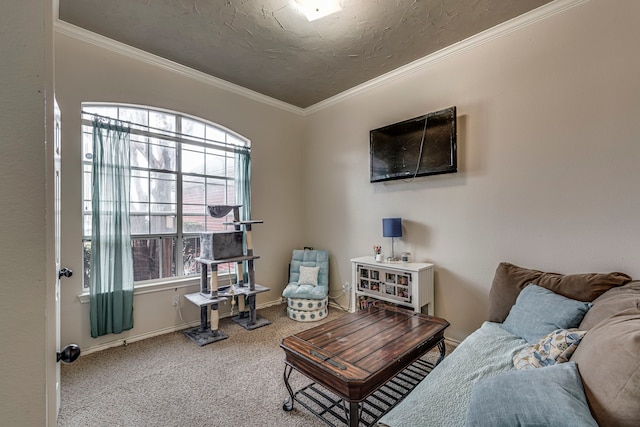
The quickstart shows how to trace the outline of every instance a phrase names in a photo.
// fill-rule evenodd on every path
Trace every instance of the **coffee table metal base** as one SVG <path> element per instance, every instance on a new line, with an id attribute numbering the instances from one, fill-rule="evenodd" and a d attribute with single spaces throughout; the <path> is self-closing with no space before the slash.
<path id="1" fill-rule="evenodd" d="M 330 426 L 347 425 L 351 427 L 371 427 L 386 413 L 394 407 L 416 387 L 442 360 L 445 354 L 445 344 L 443 340 L 436 344 L 440 355 L 435 363 L 426 361 L 426 355 L 418 359 L 370 395 L 362 402 L 350 402 L 342 399 L 317 383 L 313 382 L 295 392 L 290 385 L 289 379 L 294 368 L 286 363 L 283 378 L 290 397 L 286 398 L 283 405 L 284 411 L 291 411 L 295 402 L 297 402 Z M 352 418 L 351 414 L 356 414 Z"/>

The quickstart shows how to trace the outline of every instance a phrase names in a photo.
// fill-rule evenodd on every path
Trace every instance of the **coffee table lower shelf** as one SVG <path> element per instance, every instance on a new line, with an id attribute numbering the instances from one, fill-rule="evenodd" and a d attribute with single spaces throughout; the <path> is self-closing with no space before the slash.
<path id="1" fill-rule="evenodd" d="M 440 351 L 440 356 L 435 363 L 426 360 L 428 354 L 418 359 L 374 392 L 358 405 L 358 412 L 359 426 L 371 427 L 384 415 L 404 399 L 435 367 L 442 359 L 444 355 L 444 341 L 440 341 L 437 347 Z M 290 387 L 289 378 L 294 368 L 289 365 L 285 365 L 284 378 L 285 385 L 291 396 L 284 400 L 283 409 L 290 412 L 293 408 L 293 402 L 297 402 L 330 426 L 350 425 L 349 403 L 317 383 L 313 382 L 295 392 Z"/>

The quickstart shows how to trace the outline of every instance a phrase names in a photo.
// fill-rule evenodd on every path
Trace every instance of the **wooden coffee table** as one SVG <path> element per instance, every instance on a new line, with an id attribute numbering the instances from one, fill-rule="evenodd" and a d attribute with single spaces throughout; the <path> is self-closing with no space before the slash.
<path id="1" fill-rule="evenodd" d="M 352 427 L 372 424 L 401 400 L 441 361 L 445 354 L 444 331 L 449 325 L 446 320 L 386 305 L 379 305 L 350 314 L 283 339 L 280 345 L 285 352 L 285 362 L 284 381 L 290 396 L 284 401 L 283 410 L 292 411 L 294 402 L 298 402 L 329 424 L 347 424 Z M 293 369 L 314 382 L 294 392 L 289 381 Z M 420 357 L 437 346 L 440 352 L 438 361 L 429 362 Z"/>

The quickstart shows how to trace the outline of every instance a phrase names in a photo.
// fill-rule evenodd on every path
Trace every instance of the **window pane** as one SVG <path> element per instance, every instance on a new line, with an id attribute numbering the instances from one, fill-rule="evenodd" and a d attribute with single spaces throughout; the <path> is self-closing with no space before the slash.
<path id="1" fill-rule="evenodd" d="M 226 180 L 216 179 L 207 179 L 206 193 L 206 205 L 218 205 L 227 203 L 226 196 Z"/>
<path id="2" fill-rule="evenodd" d="M 89 279 L 90 281 L 90 273 L 91 251 L 91 241 L 83 241 L 82 246 L 83 244 L 83 288 L 89 288 L 90 284 Z"/>
<path id="3" fill-rule="evenodd" d="M 134 281 L 150 280 L 167 277 L 172 277 L 175 273 L 175 264 L 173 260 L 175 259 L 175 238 L 154 238 L 152 239 L 136 239 L 132 240 L 134 264 Z"/>
<path id="4" fill-rule="evenodd" d="M 202 152 L 198 152 L 190 150 L 182 149 L 182 172 L 185 173 L 204 174 L 204 155 Z"/>
<path id="5" fill-rule="evenodd" d="M 151 234 L 175 234 L 177 225 L 176 216 L 174 215 L 153 215 L 150 217 L 151 221 Z"/>
<path id="6" fill-rule="evenodd" d="M 235 179 L 235 166 L 236 162 L 234 156 L 228 156 L 226 162 L 226 177 L 230 178 L 231 179 Z"/>
<path id="7" fill-rule="evenodd" d="M 206 174 L 208 175 L 221 176 L 225 176 L 226 166 L 226 157 L 216 154 L 206 154 Z"/>
<path id="8" fill-rule="evenodd" d="M 150 146 L 149 168 L 155 169 L 175 171 L 176 169 L 176 151 L 175 147 L 167 144 L 176 144 L 172 141 L 165 141 L 156 139 L 152 139 L 152 143 Z"/>
<path id="9" fill-rule="evenodd" d="M 112 117 L 117 118 L 117 106 L 83 106 L 82 110 L 87 113 L 100 115 L 107 117 Z"/>
<path id="10" fill-rule="evenodd" d="M 199 216 L 191 215 L 189 216 L 184 216 L 183 223 L 183 232 L 186 233 L 202 232 L 205 231 L 205 215 Z"/>
<path id="11" fill-rule="evenodd" d="M 90 238 L 92 234 L 92 215 L 90 214 L 86 214 L 84 215 L 83 216 L 83 235 Z"/>
<path id="12" fill-rule="evenodd" d="M 151 177 L 150 183 L 151 187 L 150 202 L 176 203 L 176 175 L 163 173 L 152 172 L 150 175 Z"/>
<path id="13" fill-rule="evenodd" d="M 130 203 L 130 214 L 145 214 L 149 213 L 149 204 L 145 203 Z"/>
<path id="14" fill-rule="evenodd" d="M 227 204 L 235 204 L 236 202 L 236 196 L 235 183 L 233 182 L 228 182 L 226 187 L 227 191 Z"/>
<path id="15" fill-rule="evenodd" d="M 130 214 L 131 230 L 131 234 L 133 235 L 150 234 L 149 219 L 149 215 L 136 215 Z"/>
<path id="16" fill-rule="evenodd" d="M 188 118 L 183 118 L 182 123 L 182 134 L 204 139 L 205 135 L 205 126 L 202 122 L 197 122 Z"/>
<path id="17" fill-rule="evenodd" d="M 142 142 L 131 141 L 130 149 L 131 157 L 131 166 L 133 167 L 148 168 L 148 146 L 146 143 Z"/>
<path id="18" fill-rule="evenodd" d="M 90 166 L 88 172 L 86 167 L 85 170 L 83 174 L 83 199 L 86 201 L 91 201 L 92 197 L 92 185 L 91 168 Z"/>
<path id="19" fill-rule="evenodd" d="M 154 203 L 150 204 L 151 213 L 156 214 L 162 214 L 171 213 L 176 214 L 176 204 L 167 204 L 157 203 Z"/>
<path id="20" fill-rule="evenodd" d="M 176 115 L 162 112 L 153 111 L 149 111 L 149 126 L 153 128 L 164 130 L 172 132 L 175 132 L 176 128 Z"/>
<path id="21" fill-rule="evenodd" d="M 83 128 L 84 131 L 82 135 L 82 146 L 83 160 L 90 161 L 92 160 L 93 142 L 92 130 L 91 127 L 85 126 Z"/>
<path id="22" fill-rule="evenodd" d="M 130 196 L 130 202 L 149 202 L 149 185 L 148 172 L 144 171 L 136 170 L 132 170 L 132 174 L 130 186 L 131 191 Z"/>
<path id="23" fill-rule="evenodd" d="M 147 110 L 140 109 L 136 108 L 120 107 L 119 110 L 119 119 L 125 121 L 135 124 L 141 125 L 148 126 L 148 115 Z"/>
<path id="24" fill-rule="evenodd" d="M 226 133 L 222 130 L 215 127 L 210 126 L 206 126 L 206 135 L 207 139 L 215 141 L 224 143 L 226 141 L 225 137 Z"/>
<path id="25" fill-rule="evenodd" d="M 192 214 L 201 215 L 209 215 L 206 211 L 206 206 L 202 205 L 189 205 L 187 204 L 183 206 L 183 210 L 182 210 L 184 215 Z"/>
<path id="26" fill-rule="evenodd" d="M 190 177 L 184 177 L 183 186 L 183 204 L 192 204 L 205 205 L 205 191 L 204 178 Z"/>
<path id="27" fill-rule="evenodd" d="M 200 266 L 201 264 L 195 261 L 195 257 L 196 258 L 200 256 L 200 239 L 197 237 L 188 237 L 183 239 L 183 267 L 184 275 L 190 275 L 199 274 L 201 271 Z"/>

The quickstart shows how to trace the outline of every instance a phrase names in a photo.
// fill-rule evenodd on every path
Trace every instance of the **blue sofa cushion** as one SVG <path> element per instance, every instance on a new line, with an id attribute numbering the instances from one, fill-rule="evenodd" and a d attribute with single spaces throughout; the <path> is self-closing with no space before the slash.
<path id="1" fill-rule="evenodd" d="M 466 426 L 471 427 L 554 426 L 598 426 L 591 414 L 586 399 L 582 383 L 575 362 L 569 362 L 539 369 L 506 372 L 477 382 L 473 387 L 466 417 Z"/>
<path id="2" fill-rule="evenodd" d="M 531 344 L 535 344 L 545 336 L 555 330 L 577 328 L 592 304 L 587 302 L 578 301 L 568 298 L 536 285 L 530 284 L 521 291 L 503 324 L 504 328 L 513 334 L 521 337 Z"/>

